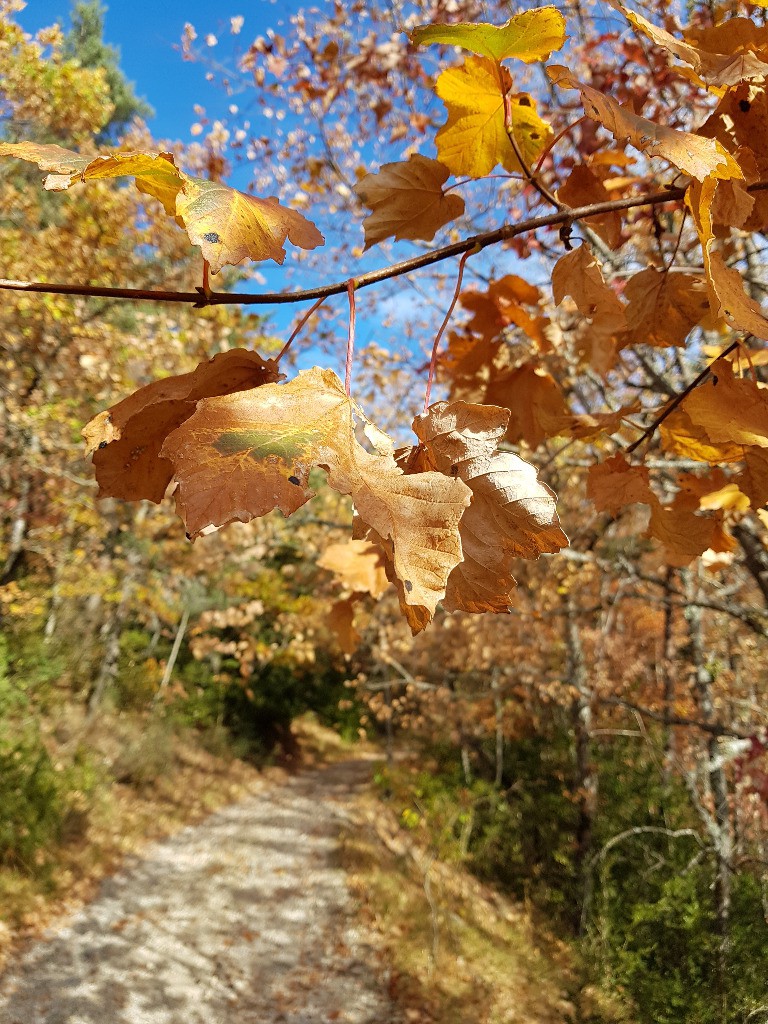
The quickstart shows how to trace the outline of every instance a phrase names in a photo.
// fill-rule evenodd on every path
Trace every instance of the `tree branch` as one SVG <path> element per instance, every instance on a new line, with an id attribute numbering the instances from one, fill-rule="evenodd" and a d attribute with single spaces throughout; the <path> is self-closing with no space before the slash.
<path id="1" fill-rule="evenodd" d="M 515 224 L 509 224 L 427 252 L 371 272 L 355 276 L 356 290 L 405 275 L 473 250 L 477 251 L 540 228 L 566 224 L 571 221 L 644 206 L 654 206 L 683 200 L 686 189 L 679 187 L 669 187 L 660 192 L 590 204 L 525 220 Z M 212 305 L 273 305 L 298 303 L 347 292 L 348 277 L 341 281 L 313 288 L 286 292 L 268 292 L 257 294 L 212 292 L 208 297 L 201 289 L 190 292 L 104 287 L 100 286 L 57 284 L 0 279 L 0 290 L 34 292 L 53 294 L 114 298 L 138 301 L 159 301 L 191 304 L 197 307 Z M 746 186 L 748 192 L 768 191 L 767 181 Z"/>

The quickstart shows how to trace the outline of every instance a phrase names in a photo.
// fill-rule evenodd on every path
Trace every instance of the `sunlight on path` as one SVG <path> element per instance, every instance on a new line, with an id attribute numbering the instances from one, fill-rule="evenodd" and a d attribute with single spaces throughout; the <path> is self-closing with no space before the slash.
<path id="1" fill-rule="evenodd" d="M 383 991 L 376 953 L 356 930 L 343 872 L 336 864 L 336 839 L 352 787 L 366 774 L 364 764 L 348 762 L 308 773 L 227 809 L 161 843 L 151 846 L 134 866 L 105 883 L 99 896 L 47 941 L 39 943 L 0 981 L 0 1023 L 5 1024 L 341 1024 L 393 1024 L 398 1018 Z"/>

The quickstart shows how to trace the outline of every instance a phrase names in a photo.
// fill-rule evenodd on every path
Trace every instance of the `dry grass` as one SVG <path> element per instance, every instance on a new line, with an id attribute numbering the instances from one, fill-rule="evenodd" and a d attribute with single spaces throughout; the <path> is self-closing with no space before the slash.
<path id="1" fill-rule="evenodd" d="M 457 865 L 437 861 L 427 847 L 425 837 L 402 827 L 393 810 L 371 793 L 359 799 L 357 821 L 343 836 L 343 860 L 367 923 L 377 932 L 391 967 L 391 994 L 402 1007 L 407 1021 L 441 1024 L 599 1024 L 619 1020 L 598 994 L 581 987 L 571 948 L 550 934 L 528 909 L 502 896 Z"/>

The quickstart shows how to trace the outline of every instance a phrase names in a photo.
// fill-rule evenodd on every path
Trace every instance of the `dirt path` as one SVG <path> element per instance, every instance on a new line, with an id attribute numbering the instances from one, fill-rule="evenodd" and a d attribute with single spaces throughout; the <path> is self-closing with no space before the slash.
<path id="1" fill-rule="evenodd" d="M 284 784 L 217 813 L 205 821 L 147 849 L 143 857 L 104 885 L 99 896 L 45 941 L 36 944 L 0 981 L 0 1023 L 5 1024 L 327 1024 L 394 1024 L 399 1019 L 384 992 L 377 955 L 356 926 L 344 875 L 336 862 L 337 837 L 354 789 L 367 775 L 366 762 L 347 762 L 300 775 Z"/>

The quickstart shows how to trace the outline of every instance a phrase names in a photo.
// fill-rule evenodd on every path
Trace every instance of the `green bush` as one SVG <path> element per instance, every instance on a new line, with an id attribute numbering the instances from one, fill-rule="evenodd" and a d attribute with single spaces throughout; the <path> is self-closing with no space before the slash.
<path id="1" fill-rule="evenodd" d="M 0 734 L 0 864 L 33 873 L 42 863 L 40 852 L 59 841 L 66 810 L 61 783 L 50 757 L 37 734 L 32 729 L 26 729 L 22 734 L 14 736 Z"/>

